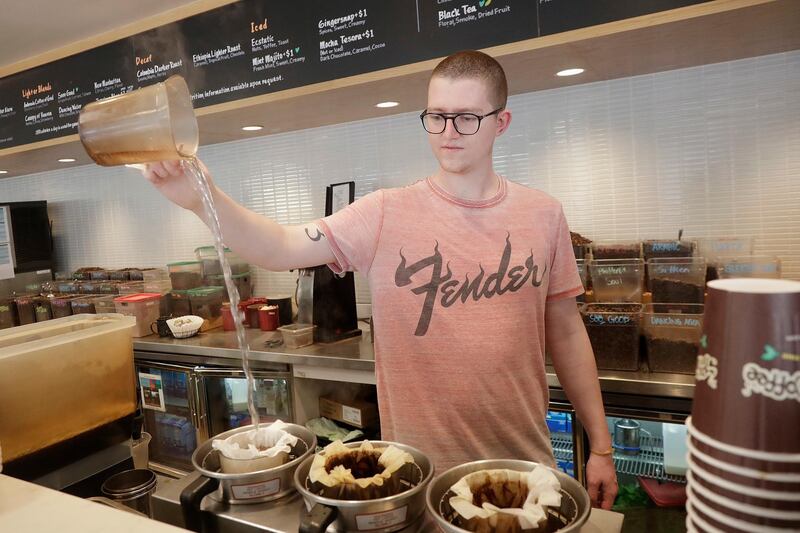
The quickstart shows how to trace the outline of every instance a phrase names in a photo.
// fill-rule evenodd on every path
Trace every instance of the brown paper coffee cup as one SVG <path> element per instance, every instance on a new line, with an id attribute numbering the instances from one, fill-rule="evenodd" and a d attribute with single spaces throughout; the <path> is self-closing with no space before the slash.
<path id="1" fill-rule="evenodd" d="M 729 444 L 726 454 L 752 456 L 751 450 L 758 452 L 756 458 L 765 461 L 800 462 L 800 338 L 800 282 L 752 278 L 718 280 L 709 282 L 702 339 L 696 374 L 697 381 L 692 412 L 692 425 L 700 432 L 714 440 L 718 449 Z M 708 447 L 715 448 L 713 441 Z"/>

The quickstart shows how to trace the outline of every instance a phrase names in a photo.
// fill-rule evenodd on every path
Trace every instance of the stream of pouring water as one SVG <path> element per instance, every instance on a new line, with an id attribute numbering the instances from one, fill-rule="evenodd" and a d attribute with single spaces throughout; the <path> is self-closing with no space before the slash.
<path id="1" fill-rule="evenodd" d="M 214 238 L 214 243 L 223 271 L 225 284 L 228 294 L 239 347 L 241 352 L 243 369 L 247 380 L 247 397 L 248 409 L 254 429 L 258 429 L 259 421 L 259 416 L 254 399 L 256 384 L 249 365 L 249 357 L 250 353 L 243 323 L 243 316 L 239 309 L 240 296 L 233 280 L 230 265 L 224 253 L 224 246 L 218 217 L 211 194 L 206 177 L 196 158 L 181 161 L 183 169 L 192 179 L 192 183 L 196 191 L 200 194 L 207 220 Z"/>

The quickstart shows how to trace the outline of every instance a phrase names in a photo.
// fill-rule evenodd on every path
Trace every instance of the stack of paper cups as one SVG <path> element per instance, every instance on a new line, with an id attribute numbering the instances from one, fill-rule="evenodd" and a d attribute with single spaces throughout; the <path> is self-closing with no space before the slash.
<path id="1" fill-rule="evenodd" d="M 715 532 L 780 533 L 800 530 L 800 282 L 764 279 L 728 279 L 710 282 L 701 345 L 696 374 L 697 381 L 692 416 L 688 419 L 687 528 L 689 532 Z"/>

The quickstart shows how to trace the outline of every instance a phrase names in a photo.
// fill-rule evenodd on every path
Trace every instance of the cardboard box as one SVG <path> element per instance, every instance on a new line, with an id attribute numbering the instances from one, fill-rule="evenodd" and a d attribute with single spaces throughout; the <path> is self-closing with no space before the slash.
<path id="1" fill-rule="evenodd" d="M 367 402 L 354 400 L 343 403 L 328 397 L 319 397 L 319 410 L 320 416 L 336 421 L 344 423 L 361 429 L 368 428 L 376 428 L 378 425 L 378 412 L 377 405 Z"/>

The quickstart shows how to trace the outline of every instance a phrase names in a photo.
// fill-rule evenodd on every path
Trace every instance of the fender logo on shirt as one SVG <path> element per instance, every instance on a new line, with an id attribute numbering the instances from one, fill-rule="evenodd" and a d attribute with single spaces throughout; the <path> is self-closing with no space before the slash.
<path id="1" fill-rule="evenodd" d="M 548 266 L 543 267 L 541 276 L 537 278 L 539 267 L 535 262 L 532 252 L 523 265 L 514 266 L 509 270 L 512 248 L 508 234 L 506 242 L 497 272 L 488 275 L 484 280 L 485 272 L 482 266 L 472 281 L 467 273 L 463 281 L 452 279 L 453 275 L 448 262 L 446 266 L 446 273 L 442 274 L 443 258 L 438 249 L 438 240 L 435 245 L 433 254 L 407 266 L 406 258 L 400 249 L 401 260 L 395 274 L 395 283 L 397 287 L 405 287 L 412 283 L 412 276 L 430 267 L 430 280 L 410 290 L 415 294 L 425 294 L 425 298 L 415 333 L 416 336 L 425 336 L 429 327 L 438 294 L 441 292 L 440 305 L 445 309 L 460 301 L 465 304 L 470 297 L 473 301 L 517 291 L 530 281 L 532 286 L 539 287 L 543 281 Z"/>

